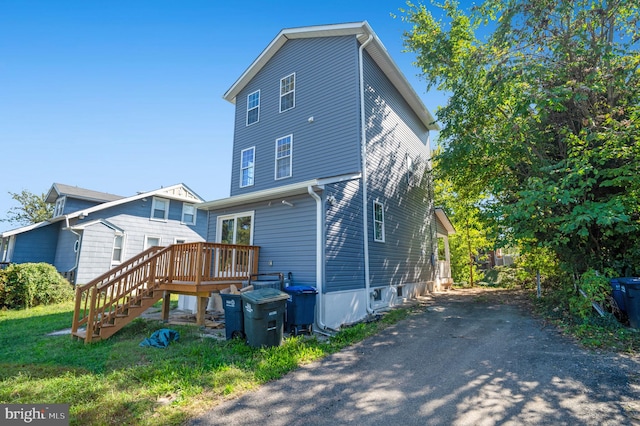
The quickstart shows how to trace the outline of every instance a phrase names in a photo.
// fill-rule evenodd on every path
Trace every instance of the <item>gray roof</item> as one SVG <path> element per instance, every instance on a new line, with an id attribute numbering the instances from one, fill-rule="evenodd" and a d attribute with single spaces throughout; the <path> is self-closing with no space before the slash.
<path id="1" fill-rule="evenodd" d="M 126 197 L 124 197 L 112 194 L 100 192 L 78 187 L 58 183 L 54 183 L 46 196 L 46 202 L 53 203 L 61 196 L 65 195 L 73 198 L 99 202 L 108 202 L 118 200 Z"/>

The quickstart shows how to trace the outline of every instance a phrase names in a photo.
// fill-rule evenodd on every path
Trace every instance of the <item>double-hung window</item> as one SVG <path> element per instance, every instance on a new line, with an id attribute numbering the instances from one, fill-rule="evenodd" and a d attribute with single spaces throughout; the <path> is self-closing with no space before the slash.
<path id="1" fill-rule="evenodd" d="M 295 72 L 285 77 L 280 80 L 280 112 L 286 111 L 295 107 Z"/>
<path id="2" fill-rule="evenodd" d="M 154 197 L 152 204 L 151 219 L 154 220 L 166 221 L 168 217 L 169 204 L 169 200 L 165 199 L 159 198 Z"/>
<path id="3" fill-rule="evenodd" d="M 259 121 L 260 101 L 260 90 L 248 94 L 247 99 L 247 114 L 246 125 L 248 126 L 255 123 Z"/>
<path id="4" fill-rule="evenodd" d="M 384 217 L 384 204 L 374 200 L 373 212 L 374 226 L 374 241 L 379 242 L 385 242 Z"/>
<path id="5" fill-rule="evenodd" d="M 240 167 L 241 171 L 240 178 L 240 187 L 250 186 L 254 184 L 254 178 L 255 156 L 255 146 L 241 151 L 241 163 Z"/>
<path id="6" fill-rule="evenodd" d="M 292 135 L 289 135 L 276 140 L 275 155 L 275 180 L 290 177 L 292 174 Z"/>
<path id="7" fill-rule="evenodd" d="M 188 225 L 195 225 L 196 221 L 196 210 L 194 205 L 185 203 L 183 204 L 182 215 L 182 223 Z"/>
<path id="8" fill-rule="evenodd" d="M 112 257 L 112 264 L 118 264 L 122 262 L 124 245 L 124 235 L 116 235 L 114 238 Z"/>

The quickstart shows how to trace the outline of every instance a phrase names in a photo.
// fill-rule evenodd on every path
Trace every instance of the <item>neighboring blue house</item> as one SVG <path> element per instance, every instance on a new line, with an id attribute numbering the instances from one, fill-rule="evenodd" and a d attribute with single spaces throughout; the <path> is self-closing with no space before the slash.
<path id="1" fill-rule="evenodd" d="M 286 29 L 282 30 L 225 94 L 223 98 L 236 105 L 230 198 L 203 203 L 200 207 L 209 211 L 207 241 L 260 245 L 259 268 L 260 273 L 291 272 L 294 285 L 306 284 L 318 287 L 316 327 L 335 329 L 342 325 L 356 322 L 396 304 L 404 298 L 417 296 L 450 277 L 437 275 L 449 268 L 438 268 L 437 237 L 445 238 L 454 231 L 447 217 L 433 205 L 429 131 L 438 129 L 434 119 L 399 70 L 367 22 Z"/>
<path id="2" fill-rule="evenodd" d="M 0 261 L 13 263 L 40 262 L 49 263 L 74 283 L 83 284 L 88 282 L 151 246 L 164 246 L 176 243 L 205 241 L 207 226 L 207 212 L 198 209 L 203 200 L 183 183 L 127 197 L 122 197 L 61 184 L 55 182 L 46 197 L 46 201 L 56 205 L 53 218 L 44 222 L 0 233 Z"/>

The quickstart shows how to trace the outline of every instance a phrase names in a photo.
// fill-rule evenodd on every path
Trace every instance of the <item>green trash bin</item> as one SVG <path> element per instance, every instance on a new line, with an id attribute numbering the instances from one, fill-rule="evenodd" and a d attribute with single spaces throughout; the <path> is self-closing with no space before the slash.
<path id="1" fill-rule="evenodd" d="M 249 291 L 242 294 L 244 317 L 244 325 L 247 342 L 250 346 L 256 348 L 263 347 L 278 346 L 282 344 L 284 317 L 288 294 L 273 288 L 264 288 L 259 290 Z"/>

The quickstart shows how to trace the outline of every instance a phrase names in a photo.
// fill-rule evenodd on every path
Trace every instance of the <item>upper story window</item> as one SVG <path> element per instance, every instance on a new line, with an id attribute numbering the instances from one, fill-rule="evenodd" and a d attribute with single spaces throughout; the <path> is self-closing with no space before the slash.
<path id="1" fill-rule="evenodd" d="M 241 172 L 240 181 L 240 187 L 250 186 L 254 184 L 254 178 L 255 156 L 255 146 L 250 148 L 246 149 L 241 152 L 241 163 L 240 168 Z"/>
<path id="2" fill-rule="evenodd" d="M 63 214 L 66 198 L 65 196 L 64 196 L 57 199 L 55 204 L 53 216 L 54 218 Z"/>
<path id="3" fill-rule="evenodd" d="M 169 204 L 169 200 L 165 199 L 159 198 L 154 197 L 152 203 L 151 220 L 161 220 L 166 221 L 168 218 Z"/>
<path id="4" fill-rule="evenodd" d="M 252 93 L 247 96 L 247 117 L 246 124 L 247 126 L 255 123 L 259 121 L 260 99 L 260 92 L 259 90 Z"/>
<path id="5" fill-rule="evenodd" d="M 275 179 L 279 179 L 291 177 L 292 173 L 292 134 L 276 140 L 275 167 Z"/>
<path id="6" fill-rule="evenodd" d="M 182 213 L 182 218 L 181 222 L 184 224 L 191 225 L 195 225 L 196 221 L 196 210 L 194 205 L 185 203 L 183 204 Z"/>
<path id="7" fill-rule="evenodd" d="M 374 241 L 379 242 L 385 242 L 384 217 L 384 204 L 377 201 L 374 201 L 373 217 L 374 221 Z"/>
<path id="8" fill-rule="evenodd" d="M 280 80 L 280 113 L 295 107 L 295 72 L 285 77 Z"/>

